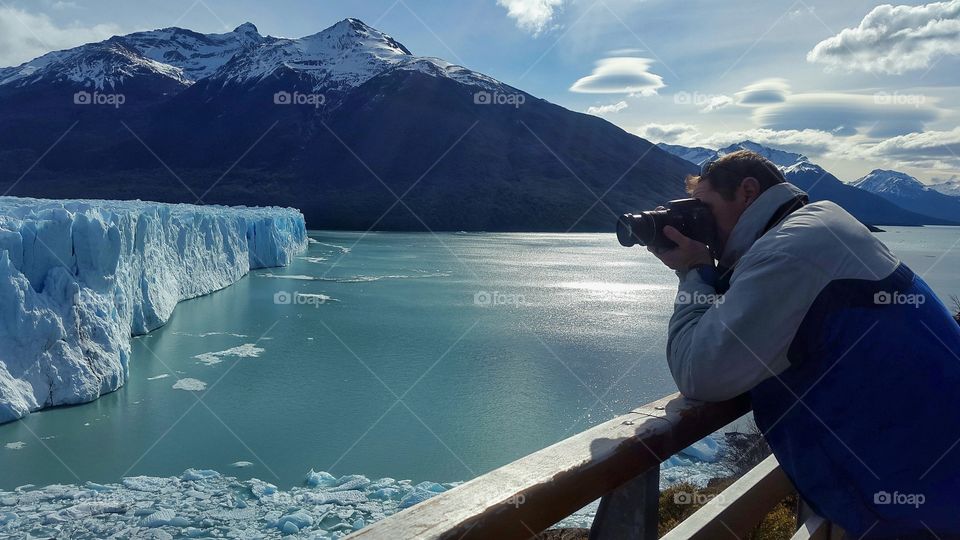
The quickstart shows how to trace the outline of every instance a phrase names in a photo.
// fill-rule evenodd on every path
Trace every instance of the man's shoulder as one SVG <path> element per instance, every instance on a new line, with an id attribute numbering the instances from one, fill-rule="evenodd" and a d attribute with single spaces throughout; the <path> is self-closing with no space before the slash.
<path id="1" fill-rule="evenodd" d="M 755 254 L 782 254 L 811 263 L 833 278 L 849 278 L 880 279 L 893 271 L 899 261 L 879 239 L 865 226 L 838 205 L 830 201 L 817 201 L 795 211 L 761 237 L 744 256 Z"/>

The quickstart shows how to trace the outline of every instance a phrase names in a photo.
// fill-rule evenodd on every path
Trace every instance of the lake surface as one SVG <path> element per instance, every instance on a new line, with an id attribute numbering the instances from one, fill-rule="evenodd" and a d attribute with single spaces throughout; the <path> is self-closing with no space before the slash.
<path id="1" fill-rule="evenodd" d="M 665 335 L 677 278 L 643 249 L 621 249 L 612 234 L 439 234 L 311 232 L 310 250 L 286 268 L 257 270 L 227 289 L 179 304 L 167 326 L 133 340 L 129 380 L 123 388 L 90 404 L 35 412 L 24 420 L 0 426 L 0 490 L 24 484 L 115 482 L 128 475 L 172 476 L 190 467 L 215 469 L 238 478 L 258 478 L 286 487 L 300 484 L 308 470 L 443 482 L 469 479 L 641 404 L 676 391 L 664 361 Z M 891 228 L 879 236 L 943 298 L 960 293 L 960 227 Z"/>

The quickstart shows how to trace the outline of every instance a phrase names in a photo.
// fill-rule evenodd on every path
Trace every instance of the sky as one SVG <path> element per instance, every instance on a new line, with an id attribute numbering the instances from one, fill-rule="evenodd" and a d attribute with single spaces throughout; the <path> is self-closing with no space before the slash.
<path id="1" fill-rule="evenodd" d="M 0 66 L 16 65 L 44 53 L 139 30 L 178 26 L 202 32 L 225 32 L 245 22 L 255 23 L 261 34 L 288 37 L 311 35 L 347 17 L 356 17 L 397 39 L 416 55 L 441 57 L 572 110 L 600 116 L 626 130 L 655 142 L 719 148 L 745 139 L 804 154 L 845 181 L 853 181 L 876 168 L 901 170 L 929 183 L 960 179 L 960 1 L 886 4 L 865 1 L 615 0 L 283 0 L 268 2 L 248 0 L 0 0 Z"/>

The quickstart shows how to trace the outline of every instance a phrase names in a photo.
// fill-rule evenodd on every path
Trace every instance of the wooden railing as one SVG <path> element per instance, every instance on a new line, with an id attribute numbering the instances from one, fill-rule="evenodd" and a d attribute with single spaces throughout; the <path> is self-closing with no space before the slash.
<path id="1" fill-rule="evenodd" d="M 467 482 L 451 490 L 373 524 L 347 537 L 358 540 L 387 539 L 528 539 L 596 499 L 602 499 L 590 534 L 591 540 L 621 539 L 651 540 L 657 538 L 660 462 L 749 412 L 750 407 L 746 396 L 722 403 L 707 403 L 690 400 L 675 394 L 636 409 Z M 717 538 L 747 534 L 769 510 L 794 489 L 772 455 L 667 534 L 666 539 Z M 800 515 L 801 527 L 794 538 L 829 538 L 832 533 L 829 524 L 809 512 Z"/>

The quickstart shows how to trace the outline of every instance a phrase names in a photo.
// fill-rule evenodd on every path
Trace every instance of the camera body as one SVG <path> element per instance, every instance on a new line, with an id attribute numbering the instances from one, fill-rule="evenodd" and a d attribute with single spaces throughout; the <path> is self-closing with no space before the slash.
<path id="1" fill-rule="evenodd" d="M 716 224 L 709 207 L 698 199 L 689 198 L 673 200 L 667 203 L 664 208 L 635 214 L 628 213 L 621 216 L 617 223 L 617 240 L 625 247 L 640 245 L 664 249 L 676 248 L 676 244 L 663 234 L 663 228 L 669 225 L 674 227 L 684 235 L 694 240 L 714 247 L 716 243 Z"/>

